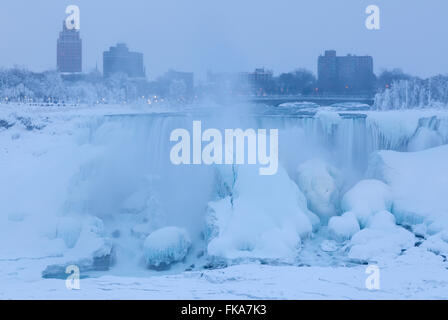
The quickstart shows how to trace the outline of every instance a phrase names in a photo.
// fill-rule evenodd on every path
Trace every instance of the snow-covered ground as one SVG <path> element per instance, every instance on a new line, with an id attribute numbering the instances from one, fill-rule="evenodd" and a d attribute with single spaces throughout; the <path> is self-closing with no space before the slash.
<path id="1" fill-rule="evenodd" d="M 45 261 L 2 262 L 0 298 L 5 299 L 189 299 L 230 299 L 234 300 L 259 299 L 448 299 L 448 267 L 433 255 L 425 253 L 421 256 L 417 255 L 408 261 L 397 261 L 391 265 L 380 269 L 380 290 L 367 290 L 365 283 L 367 276 L 365 266 L 349 267 L 318 267 L 272 266 L 256 264 L 237 265 L 222 269 L 185 272 L 171 275 L 121 276 L 103 275 L 96 278 L 80 279 L 80 290 L 68 290 L 64 280 L 52 279 L 41 279 L 39 273 L 27 274 L 26 269 L 36 269 L 45 265 Z"/>
<path id="2" fill-rule="evenodd" d="M 110 106 L 51 108 L 0 105 L 0 299 L 7 299 L 101 299 L 105 298 L 136 299 L 417 299 L 448 298 L 448 112 L 443 110 L 374 111 L 321 108 L 314 113 L 286 112 L 282 109 L 259 112 L 255 110 L 193 108 L 181 111 L 177 108 L 138 106 Z M 280 143 L 278 175 L 264 178 L 249 166 L 175 167 L 169 161 L 170 144 L 169 135 L 173 129 L 191 126 L 192 120 L 201 120 L 209 128 L 278 128 Z M 80 290 L 67 290 L 65 267 L 75 264 L 81 271 Z M 377 290 L 369 290 L 367 267 L 378 266 Z"/>

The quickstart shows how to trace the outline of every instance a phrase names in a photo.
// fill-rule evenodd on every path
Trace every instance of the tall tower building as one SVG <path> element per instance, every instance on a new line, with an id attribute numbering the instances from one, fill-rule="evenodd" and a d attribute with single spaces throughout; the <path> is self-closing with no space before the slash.
<path id="1" fill-rule="evenodd" d="M 65 73 L 78 73 L 82 72 L 82 39 L 81 41 L 79 30 L 73 29 L 71 30 L 66 27 L 65 20 L 63 23 L 63 29 L 60 33 L 57 42 L 57 68 L 58 72 Z"/>

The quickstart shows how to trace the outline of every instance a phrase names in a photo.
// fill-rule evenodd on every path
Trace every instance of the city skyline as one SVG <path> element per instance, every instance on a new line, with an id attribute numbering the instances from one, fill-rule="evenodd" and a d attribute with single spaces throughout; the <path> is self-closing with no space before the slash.
<path id="1" fill-rule="evenodd" d="M 67 5 L 76 4 L 81 8 L 81 29 L 84 47 L 83 58 L 83 70 L 87 72 L 102 64 L 102 53 L 115 43 L 124 42 L 137 51 L 144 53 L 148 79 L 153 79 L 170 69 L 195 72 L 199 79 L 204 79 L 207 70 L 233 72 L 253 70 L 258 67 L 272 69 L 277 74 L 303 67 L 317 74 L 316 57 L 329 48 L 342 54 L 370 55 L 375 58 L 375 74 L 384 69 L 399 68 L 406 72 L 417 76 L 426 77 L 440 73 L 448 73 L 448 63 L 444 56 L 448 49 L 448 44 L 441 41 L 444 29 L 441 25 L 444 9 L 448 9 L 448 4 L 438 0 L 425 4 L 412 4 L 412 10 L 405 6 L 405 2 L 392 4 L 385 1 L 376 1 L 381 10 L 381 31 L 368 31 L 363 24 L 366 16 L 364 9 L 371 1 L 348 1 L 347 6 L 321 1 L 315 3 L 299 4 L 283 0 L 274 7 L 262 1 L 257 6 L 241 4 L 235 12 L 231 12 L 232 3 L 212 6 L 201 0 L 197 0 L 196 13 L 178 1 L 148 4 L 138 0 L 130 1 L 127 5 L 102 1 L 91 3 L 84 1 L 45 1 L 23 5 L 24 0 L 7 3 L 0 14 L 2 27 L 0 33 L 5 47 L 0 50 L 0 63 L 2 67 L 22 66 L 37 71 L 56 69 L 54 43 L 60 28 L 60 21 L 66 17 L 64 13 Z M 25 27 L 21 21 L 12 19 L 20 9 L 22 15 L 34 28 Z M 27 55 L 30 49 L 35 55 Z M 276 16 L 281 10 L 283 17 Z M 431 11 L 432 17 L 424 14 Z M 307 17 L 307 11 L 314 21 Z M 289 6 L 292 10 L 283 10 Z M 14 33 L 8 32 L 12 28 Z"/>

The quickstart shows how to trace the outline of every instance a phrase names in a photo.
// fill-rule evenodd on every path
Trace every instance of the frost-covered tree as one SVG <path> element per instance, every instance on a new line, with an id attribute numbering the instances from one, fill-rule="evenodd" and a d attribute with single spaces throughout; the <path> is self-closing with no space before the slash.
<path id="1" fill-rule="evenodd" d="M 448 76 L 439 75 L 428 79 L 421 79 L 415 78 L 398 80 L 394 81 L 390 87 L 378 93 L 375 97 L 374 107 L 379 110 L 406 109 L 416 108 L 439 107 L 448 108 Z"/>
<path id="2" fill-rule="evenodd" d="M 137 81 L 129 78 L 123 74 L 116 74 L 104 80 L 101 75 L 97 73 L 81 76 L 78 78 L 63 78 L 59 73 L 52 71 L 40 73 L 34 73 L 22 68 L 17 67 L 10 69 L 0 69 L 0 101 L 9 102 L 33 102 L 45 104 L 86 103 L 86 104 L 134 102 L 143 96 L 151 93 L 146 91 L 148 86 L 142 85 L 142 81 Z"/>

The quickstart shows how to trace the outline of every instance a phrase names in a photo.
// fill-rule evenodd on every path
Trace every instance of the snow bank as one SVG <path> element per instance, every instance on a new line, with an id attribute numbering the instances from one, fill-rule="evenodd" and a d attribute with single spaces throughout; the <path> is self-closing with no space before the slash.
<path id="1" fill-rule="evenodd" d="M 445 255 L 448 251 L 448 238 L 445 233 L 448 228 L 448 199 L 447 195 L 448 177 L 448 147 L 447 145 L 417 152 L 402 153 L 391 151 L 380 151 L 373 154 L 370 159 L 367 176 L 379 180 L 366 180 L 362 181 L 346 194 L 342 201 L 342 210 L 351 211 L 355 213 L 361 225 L 364 229 L 353 235 L 349 245 L 349 258 L 360 261 L 377 261 L 384 258 L 397 256 L 415 245 L 416 240 L 414 234 L 422 238 L 421 247 L 437 254 Z M 396 224 L 408 226 L 412 233 Z M 426 147 L 430 144 L 426 141 L 419 146 Z"/>
<path id="2" fill-rule="evenodd" d="M 341 205 L 343 212 L 353 212 L 356 216 L 362 228 L 366 225 L 367 221 L 371 215 L 377 212 L 387 210 L 385 211 L 390 211 L 392 207 L 392 195 L 391 190 L 384 182 L 377 180 L 362 180 L 344 195 Z"/>
<path id="3" fill-rule="evenodd" d="M 170 267 L 174 263 L 182 261 L 186 256 L 191 246 L 191 241 L 186 231 L 183 229 L 176 227 L 164 227 L 166 228 L 159 229 L 150 234 L 146 239 L 144 243 L 144 254 L 146 261 L 148 267 L 156 269 L 165 269 Z"/>
<path id="4" fill-rule="evenodd" d="M 207 232 L 209 240 L 208 249 L 209 256 L 233 260 L 246 259 L 268 259 L 286 261 L 293 261 L 301 247 L 301 238 L 307 237 L 312 231 L 313 225 L 318 223 L 317 217 L 307 209 L 306 200 L 296 185 L 289 177 L 284 169 L 280 167 L 277 174 L 272 176 L 260 176 L 256 168 L 249 166 L 239 166 L 237 170 L 237 176 L 232 195 L 220 200 L 209 203 L 209 212 L 207 218 Z"/>
<path id="5" fill-rule="evenodd" d="M 306 197 L 308 201 L 309 209 L 315 213 L 325 222 L 331 217 L 337 215 L 339 210 L 339 204 L 341 181 L 342 180 L 340 172 L 335 168 L 318 159 L 312 159 L 300 165 L 297 170 L 296 180 L 299 187 Z"/>
<path id="6" fill-rule="evenodd" d="M 54 264 L 50 264 L 43 270 L 42 275 L 45 278 L 66 278 L 67 274 L 65 272 L 67 266 L 71 265 L 75 265 L 79 267 L 81 272 L 109 270 L 114 261 L 113 243 L 105 234 L 103 221 L 96 217 L 88 216 L 84 217 L 80 216 L 74 216 L 60 218 L 56 228 L 55 239 L 63 239 L 67 247 L 60 258 L 56 259 Z"/>
<path id="7" fill-rule="evenodd" d="M 390 151 L 381 151 L 374 154 L 370 159 L 368 173 L 369 176 L 383 181 L 388 184 L 394 195 L 393 204 L 393 211 L 398 223 L 402 224 L 415 225 L 423 223 L 426 225 L 429 233 L 434 234 L 448 228 L 448 198 L 447 194 L 448 178 L 448 144 L 440 147 L 413 153 L 402 153 Z"/>
<path id="8" fill-rule="evenodd" d="M 69 194 L 68 190 L 71 180 L 80 167 L 96 155 L 99 151 L 90 146 L 84 145 L 77 139 L 83 136 L 90 124 L 90 119 L 83 119 L 84 126 L 79 126 L 78 119 L 74 117 L 72 121 L 56 121 L 47 115 L 41 110 L 39 114 L 34 114 L 30 111 L 23 108 L 2 105 L 0 112 L 0 119 L 8 123 L 0 132 L 0 143 L 1 147 L 0 156 L 0 175 L 0 242 L 15 244 L 10 246 L 0 246 L 0 259 L 19 259 L 63 256 L 67 249 L 74 246 L 80 232 L 80 225 L 73 224 L 68 220 L 58 220 L 59 216 L 66 211 L 65 202 Z M 55 237 L 57 228 L 64 237 Z"/>
<path id="9" fill-rule="evenodd" d="M 391 211 L 393 207 L 394 194 L 391 188 L 383 182 L 379 180 L 363 180 L 350 190 L 344 197 L 342 201 L 342 209 L 350 212 L 343 215 L 340 219 L 334 217 L 329 229 L 335 238 L 352 237 L 348 245 L 349 250 L 348 257 L 352 260 L 359 262 L 373 262 L 384 261 L 388 259 L 396 257 L 406 250 L 414 246 L 416 241 L 413 233 L 396 224 L 396 220 Z M 356 225 L 353 221 L 355 215 L 358 220 L 362 230 L 354 233 Z"/>

